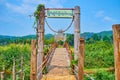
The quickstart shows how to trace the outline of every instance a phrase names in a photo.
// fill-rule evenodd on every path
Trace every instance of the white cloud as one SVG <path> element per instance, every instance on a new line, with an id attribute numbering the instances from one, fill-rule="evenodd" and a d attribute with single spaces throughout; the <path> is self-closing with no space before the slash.
<path id="1" fill-rule="evenodd" d="M 20 5 L 12 4 L 14 3 L 9 3 L 7 2 L 6 4 L 7 8 L 8 8 L 13 11 L 19 13 L 24 14 L 28 14 L 33 13 L 36 8 L 38 4 L 45 4 L 46 7 L 51 7 L 49 8 L 56 7 L 61 7 L 59 8 L 63 7 L 61 3 L 61 0 L 22 0 L 22 3 Z"/>
<path id="2" fill-rule="evenodd" d="M 61 3 L 61 0 L 23 0 L 23 3 L 26 4 L 32 4 L 36 5 L 41 4 L 45 4 L 46 7 L 63 7 Z"/>
<path id="3" fill-rule="evenodd" d="M 105 21 L 114 22 L 115 20 L 113 18 L 106 16 L 102 19 Z"/>
<path id="4" fill-rule="evenodd" d="M 117 21 L 112 18 L 113 17 L 106 16 L 104 11 L 102 10 L 100 11 L 98 11 L 95 15 L 96 18 L 98 18 L 102 19 L 102 21 L 105 21 L 113 22 Z"/>
<path id="5" fill-rule="evenodd" d="M 19 6 L 18 5 L 14 5 L 9 3 L 6 3 L 6 5 L 7 7 L 15 12 L 23 14 L 25 14 L 29 12 L 31 12 L 33 7 L 32 6 L 23 4 Z"/>
<path id="6" fill-rule="evenodd" d="M 95 16 L 97 17 L 101 17 L 104 16 L 104 11 L 98 11 Z"/>

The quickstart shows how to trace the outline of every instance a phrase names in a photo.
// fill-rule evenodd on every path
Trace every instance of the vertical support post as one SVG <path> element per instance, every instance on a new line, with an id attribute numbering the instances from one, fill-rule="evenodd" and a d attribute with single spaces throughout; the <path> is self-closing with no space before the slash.
<path id="1" fill-rule="evenodd" d="M 21 70 L 20 74 L 21 80 L 24 80 L 24 76 L 23 69 L 23 56 L 21 56 L 21 63 L 20 67 L 21 65 Z"/>
<path id="2" fill-rule="evenodd" d="M 5 66 L 3 66 L 3 71 L 1 73 L 1 80 L 4 80 L 5 78 L 4 74 L 5 76 Z"/>
<path id="3" fill-rule="evenodd" d="M 4 72 L 1 72 L 1 80 L 4 80 Z"/>
<path id="4" fill-rule="evenodd" d="M 74 58 L 75 60 L 79 57 L 77 57 L 79 53 L 79 48 L 80 40 L 79 42 L 80 36 L 80 7 L 79 6 L 75 6 L 74 15 L 74 56 L 75 54 Z"/>
<path id="5" fill-rule="evenodd" d="M 14 57 L 13 62 L 13 80 L 16 80 L 16 61 Z"/>
<path id="6" fill-rule="evenodd" d="M 115 80 L 120 80 L 120 24 L 116 24 L 118 25 L 114 25 L 112 26 L 113 30 L 114 46 L 114 53 L 115 67 Z"/>
<path id="7" fill-rule="evenodd" d="M 84 52 L 85 48 L 84 50 L 85 44 L 84 38 L 80 38 L 80 44 L 79 48 L 80 50 L 80 54 L 78 54 L 78 80 L 84 80 Z"/>
<path id="8" fill-rule="evenodd" d="M 31 53 L 31 67 L 30 76 L 30 80 L 37 80 L 37 59 L 36 46 L 36 40 L 32 40 L 31 47 L 32 52 Z"/>
<path id="9" fill-rule="evenodd" d="M 44 53 L 44 25 L 45 13 L 45 9 L 43 6 L 40 13 L 38 24 L 37 31 L 38 43 L 37 41 L 38 45 L 37 43 L 38 48 L 37 55 L 37 68 L 39 68 L 39 67 L 43 61 L 44 55 L 43 51 Z M 37 74 L 37 80 L 40 80 L 42 76 L 42 70 L 40 69 L 38 69 Z"/>

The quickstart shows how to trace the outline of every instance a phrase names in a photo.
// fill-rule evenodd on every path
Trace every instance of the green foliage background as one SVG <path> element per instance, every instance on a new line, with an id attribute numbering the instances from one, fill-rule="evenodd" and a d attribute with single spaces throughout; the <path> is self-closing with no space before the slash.
<path id="1" fill-rule="evenodd" d="M 107 68 L 114 67 L 114 65 L 113 42 L 112 35 L 105 35 L 101 37 L 102 36 L 97 34 L 93 34 L 89 37 L 90 36 L 86 37 L 84 36 L 86 40 L 85 41 L 85 70 L 88 69 L 92 69 Z M 29 80 L 30 70 L 30 62 L 31 44 L 31 40 L 37 38 L 34 36 L 24 36 L 26 37 L 12 38 L 0 39 L 1 42 L 0 43 L 1 44 L 0 49 L 0 72 L 2 69 L 2 67 L 4 64 L 7 71 L 12 71 L 13 58 L 15 58 L 18 60 L 15 62 L 19 63 L 17 65 L 17 71 L 19 71 L 20 67 L 19 65 L 20 61 L 19 62 L 21 54 L 24 58 L 25 77 L 25 80 Z M 114 77 L 114 71 L 112 72 L 101 70 L 103 71 L 98 71 L 98 72 L 94 74 L 89 74 L 96 80 L 115 80 Z M 48 35 L 45 35 L 45 46 L 44 53 L 46 54 L 49 49 L 50 44 L 54 42 L 54 36 L 50 34 L 46 34 Z M 67 40 L 71 46 L 72 48 L 74 44 L 74 35 L 72 34 L 67 34 Z M 6 75 L 6 80 L 10 80 L 12 79 L 11 75 Z M 86 77 L 85 75 L 85 80 L 90 80 Z M 84 35 L 89 35 L 87 34 L 86 34 Z M 74 62 L 73 62 L 71 63 L 76 63 Z"/>
<path id="2" fill-rule="evenodd" d="M 29 78 L 29 72 L 30 74 L 29 70 L 30 72 L 29 68 L 30 70 L 30 55 L 31 51 L 30 44 L 9 44 L 11 45 L 0 46 L 0 70 L 2 70 L 3 64 L 5 66 L 5 70 L 8 70 L 6 71 L 11 72 L 12 71 L 13 61 L 14 57 L 16 60 L 16 67 L 18 72 L 20 69 L 20 61 L 22 55 L 24 59 L 23 61 L 24 63 L 23 62 L 23 67 L 25 71 L 25 76 L 26 74 L 25 79 L 26 80 L 30 79 Z M 10 74 L 11 76 L 6 75 L 5 78 L 7 80 L 7 79 L 11 79 L 12 74 Z"/>
<path id="3" fill-rule="evenodd" d="M 100 68 L 107 67 L 105 68 L 114 67 L 114 59 L 113 48 L 113 44 L 110 43 L 105 41 L 98 41 L 96 42 L 91 44 L 87 43 L 85 46 L 85 67 L 88 68 Z"/>

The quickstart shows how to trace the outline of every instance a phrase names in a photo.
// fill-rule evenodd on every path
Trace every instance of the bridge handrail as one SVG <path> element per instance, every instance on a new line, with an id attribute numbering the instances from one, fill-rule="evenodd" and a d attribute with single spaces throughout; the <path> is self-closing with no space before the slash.
<path id="1" fill-rule="evenodd" d="M 68 53 L 68 54 L 70 61 L 71 63 L 73 59 L 74 61 L 74 57 L 72 55 L 72 50 L 71 50 L 68 42 L 65 42 L 63 46 L 65 47 Z M 74 65 L 71 65 L 72 72 L 75 73 L 73 70 L 74 70 Z"/>
<path id="2" fill-rule="evenodd" d="M 72 50 L 71 50 L 69 45 L 68 42 L 65 42 L 63 46 L 64 46 L 69 54 L 69 58 L 71 62 L 74 58 L 72 56 Z"/>
<path id="3" fill-rule="evenodd" d="M 76 75 L 77 78 L 78 76 L 78 66 L 74 65 L 74 68 L 77 70 L 72 69 L 72 70 Z M 90 76 L 87 72 L 83 72 L 85 73 L 83 74 L 91 80 L 96 80 L 94 78 Z"/>
<path id="4" fill-rule="evenodd" d="M 44 60 L 41 65 L 37 68 L 37 70 L 38 72 L 40 68 L 42 71 L 43 71 L 48 61 L 51 54 L 55 49 L 57 47 L 57 43 L 56 42 L 52 44 L 49 51 L 48 51 L 46 56 Z"/>

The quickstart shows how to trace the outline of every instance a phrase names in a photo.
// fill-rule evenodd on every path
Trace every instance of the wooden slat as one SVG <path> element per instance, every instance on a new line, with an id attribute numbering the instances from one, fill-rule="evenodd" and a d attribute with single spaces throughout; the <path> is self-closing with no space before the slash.
<path id="1" fill-rule="evenodd" d="M 114 25 L 112 26 L 113 30 L 114 46 L 114 52 L 115 66 L 115 80 L 120 80 L 120 24 L 116 24 L 118 25 Z"/>

